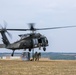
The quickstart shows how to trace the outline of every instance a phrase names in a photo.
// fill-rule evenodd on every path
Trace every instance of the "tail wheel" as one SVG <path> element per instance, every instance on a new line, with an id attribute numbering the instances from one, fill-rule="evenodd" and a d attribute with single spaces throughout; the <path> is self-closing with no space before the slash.
<path id="1" fill-rule="evenodd" d="M 43 47 L 43 50 L 46 51 L 46 49 L 47 48 Z"/>

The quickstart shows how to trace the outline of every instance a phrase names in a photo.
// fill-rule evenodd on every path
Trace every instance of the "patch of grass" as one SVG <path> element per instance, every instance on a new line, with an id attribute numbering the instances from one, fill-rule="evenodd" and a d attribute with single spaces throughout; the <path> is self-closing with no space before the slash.
<path id="1" fill-rule="evenodd" d="M 65 60 L 67 61 L 56 61 L 58 60 L 54 61 L 52 60 L 50 61 L 37 61 L 39 62 L 35 61 L 37 62 L 29 61 L 24 61 L 16 60 L 18 61 L 14 60 L 0 60 L 0 75 L 76 75 L 76 61 L 73 60 L 69 61 Z"/>

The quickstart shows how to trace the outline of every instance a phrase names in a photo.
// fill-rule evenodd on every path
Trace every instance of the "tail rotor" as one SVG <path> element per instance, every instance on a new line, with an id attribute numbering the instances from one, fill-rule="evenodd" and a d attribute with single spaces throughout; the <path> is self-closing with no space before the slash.
<path id="1" fill-rule="evenodd" d="M 1 27 L 0 32 L 1 33 L 7 33 L 10 38 L 12 38 L 12 35 L 8 32 L 6 28 L 7 28 L 7 23 L 8 22 L 4 21 L 4 28 L 0 23 L 0 29 Z"/>

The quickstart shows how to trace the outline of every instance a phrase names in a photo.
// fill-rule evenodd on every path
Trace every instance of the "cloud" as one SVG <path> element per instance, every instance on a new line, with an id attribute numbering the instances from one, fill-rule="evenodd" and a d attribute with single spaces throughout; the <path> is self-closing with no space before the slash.
<path id="1" fill-rule="evenodd" d="M 46 13 L 51 13 L 49 12 L 57 13 L 61 13 L 68 12 L 73 10 L 74 12 L 76 9 L 75 10 L 76 2 L 75 0 L 30 0 L 32 1 L 28 0 L 29 1 L 25 0 L 14 0 L 16 1 L 12 0 L 3 0 L 0 2 L 0 6 L 1 12 L 0 11 L 1 15 L 3 14 L 7 15 L 5 14 L 10 15 L 14 15 L 12 16 L 16 15 L 14 16 L 18 15 L 19 16 L 18 14 L 20 14 L 24 15 L 24 13 L 26 17 L 29 13 L 30 17 L 32 15 Z"/>

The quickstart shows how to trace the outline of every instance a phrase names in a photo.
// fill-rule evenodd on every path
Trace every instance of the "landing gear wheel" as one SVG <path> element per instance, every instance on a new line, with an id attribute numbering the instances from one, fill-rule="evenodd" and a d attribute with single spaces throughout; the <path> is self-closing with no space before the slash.
<path id="1" fill-rule="evenodd" d="M 31 51 L 31 49 L 28 50 Z"/>
<path id="2" fill-rule="evenodd" d="M 46 51 L 46 49 L 47 48 L 43 47 L 43 50 Z"/>
<path id="3" fill-rule="evenodd" d="M 15 55 L 13 54 L 12 52 L 11 56 Z"/>
<path id="4" fill-rule="evenodd" d="M 15 51 L 14 49 L 11 55 L 12 56 L 14 56 L 14 51 Z"/>

